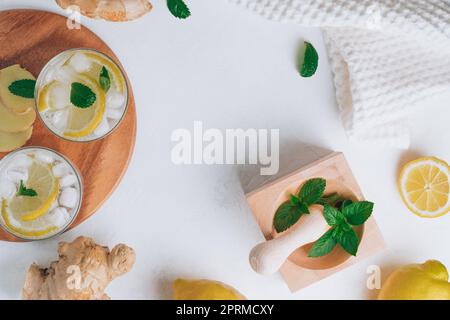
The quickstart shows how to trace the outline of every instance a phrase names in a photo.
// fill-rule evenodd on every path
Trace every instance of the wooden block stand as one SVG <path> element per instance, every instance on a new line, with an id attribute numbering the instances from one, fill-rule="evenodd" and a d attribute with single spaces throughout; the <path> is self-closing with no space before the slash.
<path id="1" fill-rule="evenodd" d="M 321 177 L 327 180 L 326 194 L 337 192 L 344 196 L 354 200 L 363 200 L 364 196 L 343 154 L 335 152 L 304 167 L 246 194 L 247 200 L 257 221 L 263 233 L 264 237 L 268 240 L 278 236 L 273 227 L 273 217 L 279 205 L 288 200 L 290 194 L 297 193 L 303 183 L 313 177 Z M 329 276 L 385 249 L 384 241 L 373 216 L 362 227 L 355 229 L 361 240 L 357 256 L 351 256 L 338 246 L 329 255 L 319 258 L 308 258 L 307 253 L 313 244 L 311 243 L 300 248 L 290 255 L 280 270 L 281 274 L 291 291 L 294 292 Z"/>

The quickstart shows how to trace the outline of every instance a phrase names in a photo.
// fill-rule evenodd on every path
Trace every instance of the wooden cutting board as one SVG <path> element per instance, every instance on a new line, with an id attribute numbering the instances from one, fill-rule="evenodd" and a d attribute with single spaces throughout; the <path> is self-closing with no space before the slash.
<path id="1" fill-rule="evenodd" d="M 46 128 L 37 116 L 32 137 L 26 146 L 43 146 L 56 150 L 70 159 L 78 168 L 82 176 L 84 184 L 84 196 L 81 210 L 71 227 L 75 227 L 94 214 L 113 192 L 120 182 L 128 166 L 134 148 L 136 135 L 136 110 L 132 90 L 129 84 L 129 104 L 127 113 L 123 121 L 114 132 L 102 140 L 86 143 L 69 142 L 57 137 Z M 120 65 L 118 59 L 108 46 L 95 34 L 83 26 L 79 29 L 68 29 L 67 24 L 67 18 L 53 13 L 34 10 L 9 10 L 0 12 L 0 69 L 18 63 L 37 77 L 44 66 L 52 57 L 67 49 L 84 47 L 97 49 L 111 57 Z M 13 241 L 19 240 L 0 229 L 0 240 Z M 4 157 L 6 153 L 0 153 L 0 159 Z"/>

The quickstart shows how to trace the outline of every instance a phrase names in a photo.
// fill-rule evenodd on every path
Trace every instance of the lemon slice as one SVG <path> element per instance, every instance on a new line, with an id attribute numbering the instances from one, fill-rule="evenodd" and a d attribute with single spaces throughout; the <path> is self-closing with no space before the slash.
<path id="1" fill-rule="evenodd" d="M 96 100 L 93 105 L 87 108 L 79 108 L 74 106 L 68 107 L 69 114 L 67 126 L 64 135 L 71 138 L 82 138 L 91 134 L 92 134 L 102 121 L 105 113 L 105 94 L 98 83 L 89 77 L 85 76 L 81 76 L 77 80 L 91 89 L 96 95 Z"/>
<path id="2" fill-rule="evenodd" d="M 408 208 L 414 213 L 422 217 L 431 218 L 438 217 L 443 215 L 450 211 L 450 168 L 447 163 L 434 157 L 423 157 L 411 162 L 404 166 L 400 174 L 398 185 L 402 199 Z"/>
<path id="3" fill-rule="evenodd" d="M 8 205 L 10 212 L 16 220 L 27 221 L 35 220 L 48 212 L 59 193 L 59 183 L 57 178 L 53 175 L 51 167 L 47 164 L 35 161 L 29 168 L 28 173 L 29 178 L 26 182 L 26 188 L 35 190 L 38 195 L 33 197 L 25 196 L 15 196 Z"/>
<path id="4" fill-rule="evenodd" d="M 122 73 L 118 67 L 113 62 L 106 58 L 98 54 L 92 52 L 88 52 L 84 54 L 89 58 L 95 61 L 95 65 L 91 69 L 89 73 L 90 76 L 96 79 L 98 78 L 102 67 L 104 66 L 108 71 L 111 77 L 112 82 L 115 86 L 117 90 L 120 94 L 123 94 L 125 86 L 125 82 Z"/>
<path id="5" fill-rule="evenodd" d="M 58 81 L 54 80 L 44 86 L 42 90 L 40 91 L 37 104 L 39 112 L 43 112 L 50 108 L 51 109 L 55 110 L 64 108 L 68 105 L 70 105 L 70 89 L 62 83 Z M 62 106 L 57 104 L 61 104 L 61 100 L 66 100 Z"/>
<path id="6" fill-rule="evenodd" d="M 11 212 L 8 207 L 7 200 L 3 199 L 1 207 L 1 212 L 4 223 L 6 227 L 14 233 L 22 236 L 29 237 L 42 237 L 58 230 L 58 228 L 48 223 L 48 221 L 43 217 L 37 219 L 29 222 L 17 221 Z"/>

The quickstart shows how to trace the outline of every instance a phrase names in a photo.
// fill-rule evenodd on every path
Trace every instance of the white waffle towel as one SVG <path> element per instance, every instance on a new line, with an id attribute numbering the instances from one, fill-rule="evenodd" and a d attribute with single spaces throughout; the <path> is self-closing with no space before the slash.
<path id="1" fill-rule="evenodd" d="M 236 2 L 272 20 L 322 28 L 334 76 L 337 101 L 342 114 L 343 125 L 351 140 L 376 142 L 406 149 L 410 144 L 408 120 L 408 114 L 432 97 L 450 92 L 450 0 L 233 0 Z"/>

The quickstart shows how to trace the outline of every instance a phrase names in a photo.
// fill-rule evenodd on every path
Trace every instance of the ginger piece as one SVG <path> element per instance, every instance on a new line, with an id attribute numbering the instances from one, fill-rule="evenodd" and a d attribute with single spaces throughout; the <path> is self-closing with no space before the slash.
<path id="1" fill-rule="evenodd" d="M 107 286 L 113 279 L 130 271 L 135 261 L 135 253 L 133 249 L 123 244 L 119 244 L 110 251 L 107 247 L 104 247 L 97 244 L 90 238 L 81 236 L 77 238 L 71 243 L 60 242 L 58 250 L 59 260 L 51 263 L 49 268 L 41 268 L 35 264 L 30 265 L 22 292 L 22 298 L 25 300 L 104 300 L 109 298 L 104 292 Z"/>
<path id="2" fill-rule="evenodd" d="M 65 9 L 71 6 L 77 6 L 82 14 L 88 17 L 96 19 L 102 19 L 115 22 L 135 20 L 152 10 L 152 5 L 146 0 L 56 0 L 56 2 L 61 8 Z"/>

